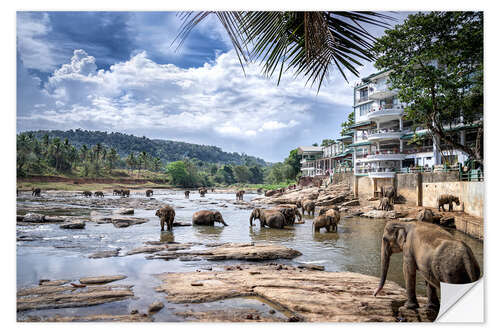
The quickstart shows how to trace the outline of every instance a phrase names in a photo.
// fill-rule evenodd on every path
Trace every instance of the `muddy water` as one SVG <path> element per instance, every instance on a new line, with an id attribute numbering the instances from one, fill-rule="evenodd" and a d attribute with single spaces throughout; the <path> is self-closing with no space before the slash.
<path id="1" fill-rule="evenodd" d="M 120 229 L 110 224 L 98 224 L 89 222 L 83 230 L 63 230 L 56 224 L 17 226 L 17 234 L 33 237 L 34 241 L 17 241 L 17 288 L 38 284 L 39 279 L 75 279 L 86 276 L 125 274 L 129 278 L 115 283 L 134 284 L 135 299 L 85 308 L 31 311 L 20 314 L 20 318 L 29 315 L 68 315 L 75 314 L 82 315 L 99 313 L 124 314 L 135 308 L 143 313 L 155 299 L 165 302 L 164 294 L 155 292 L 153 288 L 161 284 L 154 274 L 171 271 L 189 271 L 212 266 L 217 263 L 204 261 L 182 262 L 178 260 L 145 260 L 145 254 L 101 259 L 87 259 L 88 255 L 98 251 L 122 248 L 121 253 L 143 245 L 147 241 L 165 241 L 209 243 L 230 242 L 269 242 L 282 244 L 300 251 L 303 255 L 291 260 L 281 260 L 287 264 L 310 263 L 324 265 L 327 271 L 349 271 L 378 276 L 380 269 L 380 243 L 385 221 L 360 218 L 342 219 L 337 233 L 314 233 L 312 227 L 312 217 L 306 217 L 306 223 L 284 230 L 261 228 L 257 225 L 250 228 L 249 223 L 250 210 L 235 204 L 233 193 L 208 193 L 204 199 L 196 193 L 191 195 L 191 199 L 185 199 L 182 191 L 155 191 L 155 199 L 174 206 L 176 210 L 176 221 L 191 222 L 191 215 L 199 209 L 218 209 L 229 226 L 201 227 L 176 227 L 173 232 L 161 232 L 154 210 L 135 209 L 134 216 L 150 219 L 147 223 Z M 76 197 L 74 193 L 65 192 L 51 193 L 46 191 L 41 199 L 34 199 L 27 194 L 18 197 L 18 213 L 22 214 L 33 208 L 46 208 L 45 215 L 88 215 L 92 209 L 109 215 L 118 205 L 112 204 L 143 197 L 143 193 L 132 194 L 130 199 L 123 199 L 106 194 L 110 204 L 104 208 L 87 207 L 81 196 Z M 190 305 L 166 304 L 166 308 L 154 316 L 157 321 L 180 321 L 187 320 L 174 314 L 179 311 L 223 308 L 229 304 L 233 307 L 235 300 L 226 300 L 203 305 Z M 388 278 L 404 287 L 401 253 L 392 256 Z M 456 237 L 465 241 L 472 249 L 482 268 L 483 256 L 482 243 L 459 232 L 452 231 Z M 239 307 L 270 306 L 252 299 L 239 299 Z M 423 280 L 418 278 L 418 293 L 425 295 Z M 243 200 L 249 201 L 257 195 L 248 193 Z M 89 205 L 96 199 L 87 199 Z M 226 261 L 219 264 L 233 264 Z M 78 205 L 74 202 L 77 197 Z"/>

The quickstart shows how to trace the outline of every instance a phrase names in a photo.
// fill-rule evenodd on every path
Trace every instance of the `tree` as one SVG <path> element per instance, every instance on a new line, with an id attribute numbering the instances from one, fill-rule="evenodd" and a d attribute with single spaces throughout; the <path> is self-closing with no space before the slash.
<path id="1" fill-rule="evenodd" d="M 301 157 L 298 153 L 298 149 L 295 149 L 290 151 L 289 155 L 285 160 L 284 162 L 289 165 L 293 168 L 293 179 L 300 173 L 301 165 L 300 161 Z"/>
<path id="2" fill-rule="evenodd" d="M 175 161 L 177 162 L 172 162 L 167 165 L 166 172 L 171 178 L 172 183 L 176 185 L 186 186 L 189 182 L 188 177 L 188 173 L 184 161 Z"/>
<path id="3" fill-rule="evenodd" d="M 344 136 L 350 131 L 350 126 L 354 125 L 355 121 L 354 120 L 354 111 L 350 113 L 349 114 L 347 120 L 347 121 L 341 123 L 342 130 L 341 131 L 341 135 Z"/>
<path id="4" fill-rule="evenodd" d="M 250 183 L 257 184 L 263 183 L 264 179 L 264 175 L 263 172 L 262 167 L 258 166 L 259 165 L 255 165 L 251 167 L 250 166 L 249 170 L 251 173 Z"/>
<path id="5" fill-rule="evenodd" d="M 323 147 L 329 146 L 335 143 L 335 140 L 329 139 L 323 139 L 321 145 Z"/>
<path id="6" fill-rule="evenodd" d="M 319 90 L 324 79 L 328 77 L 333 68 L 337 69 L 347 81 L 344 69 L 359 76 L 356 66 L 360 66 L 362 60 L 372 61 L 376 60 L 370 48 L 375 39 L 362 25 L 389 27 L 385 21 L 393 18 L 383 14 L 374 12 L 337 12 L 327 11 L 305 12 L 251 12 L 188 12 L 183 14 L 183 22 L 178 37 L 180 46 L 195 26 L 211 14 L 215 14 L 227 32 L 242 66 L 243 62 L 256 61 L 262 62 L 264 74 L 271 76 L 279 68 L 278 85 L 283 71 L 292 70 L 296 76 L 302 75 L 312 84 L 317 84 Z"/>
<path id="7" fill-rule="evenodd" d="M 483 112 L 483 12 L 432 12 L 410 15 L 402 25 L 398 25 L 390 30 L 375 43 L 374 50 L 378 56 L 375 66 L 379 69 L 390 69 L 390 88 L 398 90 L 398 98 L 408 105 L 406 109 L 408 119 L 413 120 L 416 125 L 423 125 L 445 146 L 462 151 L 474 159 L 483 160 L 482 136 L 483 130 L 482 116 Z M 462 144 L 457 136 L 450 135 L 450 124 L 458 121 L 467 126 L 478 126 L 474 145 Z"/>
<path id="8" fill-rule="evenodd" d="M 243 165 L 239 165 L 237 166 L 233 166 L 233 170 L 235 179 L 238 183 L 249 183 L 251 176 L 252 178 L 252 174 L 247 166 Z"/>

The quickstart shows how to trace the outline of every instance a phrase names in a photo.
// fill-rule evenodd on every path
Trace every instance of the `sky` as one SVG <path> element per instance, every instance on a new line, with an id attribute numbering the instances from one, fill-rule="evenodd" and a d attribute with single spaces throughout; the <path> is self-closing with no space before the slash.
<path id="1" fill-rule="evenodd" d="M 263 75 L 259 64 L 246 64 L 244 73 L 224 29 L 214 17 L 210 17 L 195 28 L 184 44 L 173 43 L 182 23 L 180 15 L 174 12 L 17 12 L 17 132 L 42 129 L 66 130 L 79 128 L 112 132 L 120 132 L 157 139 L 164 139 L 219 146 L 225 151 L 244 153 L 260 157 L 271 162 L 281 161 L 296 147 L 321 142 L 324 138 L 334 139 L 340 136 L 341 124 L 352 110 L 353 86 L 360 79 L 350 74 L 347 81 L 335 70 L 319 91 L 287 72 L 278 86 L 276 77 L 268 78 Z M 376 71 L 371 63 L 359 68 L 362 78 Z M 391 13 L 401 23 L 407 13 Z M 383 28 L 370 30 L 375 36 L 383 34 Z"/>

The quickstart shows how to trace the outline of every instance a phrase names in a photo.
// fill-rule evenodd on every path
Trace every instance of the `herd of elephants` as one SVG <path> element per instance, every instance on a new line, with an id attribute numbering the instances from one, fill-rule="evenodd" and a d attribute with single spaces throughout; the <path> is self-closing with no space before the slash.
<path id="1" fill-rule="evenodd" d="M 423 222 L 388 222 L 385 226 L 381 242 L 381 272 L 380 283 L 373 295 L 376 296 L 383 288 L 386 280 L 391 254 L 403 252 L 403 271 L 407 294 L 407 300 L 404 307 L 410 309 L 415 309 L 419 307 L 416 295 L 416 270 L 420 272 L 426 283 L 428 300 L 425 308 L 436 311 L 440 304 L 438 294 L 441 282 L 453 284 L 463 284 L 475 282 L 480 278 L 480 267 L 471 249 L 465 242 L 456 239 L 445 229 L 435 224 Z M 314 217 L 313 224 L 313 229 L 318 233 L 323 227 L 328 232 L 337 232 L 337 226 L 341 217 L 337 207 L 319 209 L 319 215 L 315 217 L 315 201 L 308 199 L 300 199 L 294 204 L 281 204 L 268 209 L 256 208 L 250 214 L 249 223 L 252 227 L 255 219 L 260 220 L 260 228 L 264 227 L 282 229 L 286 226 L 293 226 L 296 222 L 296 216 L 302 224 L 304 214 Z M 216 210 L 201 210 L 194 213 L 192 217 L 192 225 L 213 226 L 217 222 L 227 226 L 221 213 Z M 168 231 L 172 231 L 175 214 L 174 208 L 168 204 L 156 211 L 156 215 L 160 220 L 161 229 L 163 232 L 166 224 Z M 382 193 L 379 208 L 386 209 L 394 205 L 395 191 L 390 188 Z M 453 203 L 460 204 L 458 198 L 452 195 L 442 195 L 438 201 L 439 210 L 444 207 L 447 203 L 451 212 Z M 129 196 L 131 191 L 127 189 L 114 189 L 113 195 Z M 198 189 L 199 197 L 205 197 L 208 189 L 204 187 Z M 236 200 L 243 200 L 244 190 L 236 191 Z M 40 196 L 41 190 L 37 188 L 32 188 L 32 196 Z M 145 194 L 148 198 L 153 195 L 153 190 L 147 190 Z M 97 191 L 93 196 L 104 197 L 103 192 Z M 83 196 L 92 196 L 92 192 L 84 191 Z M 185 190 L 185 197 L 189 198 L 191 191 Z"/>

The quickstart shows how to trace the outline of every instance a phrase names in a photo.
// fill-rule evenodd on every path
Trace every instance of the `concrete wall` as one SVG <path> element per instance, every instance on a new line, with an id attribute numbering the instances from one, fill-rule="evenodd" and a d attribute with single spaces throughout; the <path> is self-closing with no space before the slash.
<path id="1" fill-rule="evenodd" d="M 473 216 L 483 218 L 484 192 L 484 182 L 458 182 L 454 182 L 422 183 L 423 193 L 423 206 L 432 207 L 437 207 L 437 199 L 442 194 L 452 194 L 458 196 L 464 208 L 464 212 Z"/>
<path id="2" fill-rule="evenodd" d="M 363 176 L 361 177 L 356 177 L 357 179 L 357 194 L 360 199 L 367 199 L 373 197 L 374 192 L 373 181 L 369 177 Z"/>
<path id="3" fill-rule="evenodd" d="M 347 184 L 352 188 L 354 180 L 352 171 L 347 173 L 336 173 L 332 175 L 333 184 L 343 183 Z"/>
<path id="4" fill-rule="evenodd" d="M 410 205 L 418 205 L 418 174 L 414 173 L 409 173 L 407 174 L 397 174 L 396 178 L 397 194 L 402 196 L 406 199 L 406 203 Z"/>
<path id="5" fill-rule="evenodd" d="M 458 182 L 459 180 L 459 175 L 458 171 L 453 171 L 449 172 L 423 172 L 422 175 L 422 182 L 425 183 L 449 182 Z"/>

